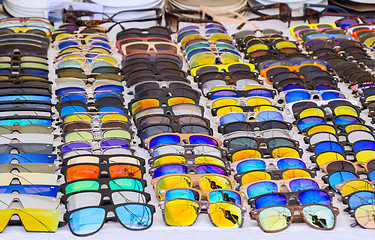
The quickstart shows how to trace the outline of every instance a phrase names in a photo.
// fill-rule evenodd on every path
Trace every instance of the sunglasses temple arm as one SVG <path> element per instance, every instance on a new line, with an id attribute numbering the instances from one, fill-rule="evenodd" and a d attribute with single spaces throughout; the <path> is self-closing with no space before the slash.
<path id="1" fill-rule="evenodd" d="M 253 18 L 249 19 L 246 20 L 249 21 L 259 21 L 263 20 L 276 19 L 280 19 L 281 21 L 280 16 L 281 15 L 266 15 L 262 17 Z M 240 30 L 241 30 L 246 23 L 243 23 L 241 24 L 235 29 Z"/>

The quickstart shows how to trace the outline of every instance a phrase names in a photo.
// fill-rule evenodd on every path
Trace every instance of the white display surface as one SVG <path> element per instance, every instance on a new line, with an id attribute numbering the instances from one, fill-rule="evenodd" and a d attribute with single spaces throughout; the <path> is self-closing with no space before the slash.
<path id="1" fill-rule="evenodd" d="M 105 223 L 101 230 L 86 239 L 100 239 L 115 240 L 119 239 L 130 240 L 149 240 L 153 239 L 174 240 L 181 240 L 185 239 L 194 240 L 266 240 L 270 239 L 287 240 L 291 239 L 308 240 L 338 239 L 342 240 L 347 239 L 363 239 L 367 240 L 374 239 L 374 230 L 364 229 L 358 226 L 354 228 L 349 226 L 355 221 L 348 213 L 341 211 L 344 209 L 344 205 L 336 199 L 340 196 L 336 194 L 333 205 L 341 210 L 337 220 L 336 228 L 330 231 L 315 230 L 304 223 L 292 223 L 287 230 L 277 233 L 264 233 L 257 225 L 256 220 L 250 220 L 248 210 L 246 212 L 243 227 L 240 229 L 224 229 L 212 226 L 207 214 L 200 214 L 194 225 L 189 227 L 169 227 L 165 225 L 162 218 L 162 214 L 150 182 L 151 178 L 147 172 L 144 177 L 147 181 L 148 185 L 145 191 L 151 194 L 152 201 L 149 203 L 154 205 L 156 209 L 153 225 L 148 229 L 144 231 L 131 231 L 124 228 L 117 222 L 111 222 Z M 67 224 L 65 227 L 57 229 L 56 233 L 46 233 L 26 232 L 22 226 L 7 226 L 4 231 L 0 235 L 0 240 L 30 240 L 34 239 L 43 240 L 64 240 L 76 238 L 70 231 Z M 268 20 L 270 21 L 255 22 L 261 29 L 270 28 L 282 30 L 285 35 L 290 36 L 286 23 L 276 20 Z M 311 154 L 305 150 L 307 146 L 302 140 L 303 136 L 297 133 L 297 129 L 293 127 L 294 139 L 299 140 L 304 152 L 303 159 L 308 161 Z M 223 139 L 221 135 L 217 133 L 217 127 L 209 110 L 206 110 L 205 117 L 211 120 L 211 126 L 215 132 L 214 136 Z M 51 66 L 53 59 L 56 54 L 55 50 L 49 51 L 50 75 L 51 80 L 57 79 Z M 134 144 L 138 156 L 145 158 L 147 163 L 149 156 L 146 150 L 140 148 Z M 340 83 L 339 86 L 349 99 L 359 102 L 353 98 L 348 89 L 346 84 Z M 337 19 L 333 17 L 323 17 L 320 22 L 333 23 Z M 229 34 L 235 33 L 236 24 L 230 24 L 222 23 L 229 28 Z M 361 117 L 365 119 L 367 124 L 371 124 L 367 115 L 367 111 L 361 112 Z M 117 28 L 110 32 L 110 36 L 114 41 Z M 246 24 L 243 30 L 253 30 L 250 25 Z M 131 100 L 132 96 L 125 95 L 126 100 L 126 104 Z M 202 98 L 200 105 L 205 106 L 207 100 Z M 304 23 L 300 21 L 298 22 L 292 22 L 292 26 Z M 324 174 L 318 172 L 318 179 Z M 131 27 L 138 27 L 138 24 L 132 24 Z M 249 210 L 247 202 L 243 204 Z M 186 62 L 183 70 L 187 69 Z M 197 84 L 193 83 L 194 86 L 197 90 Z M 137 145 L 140 140 L 136 137 Z M 179 27 L 187 25 L 181 23 Z M 286 119 L 292 123 L 293 119 Z M 118 60 L 122 58 L 117 54 Z"/>

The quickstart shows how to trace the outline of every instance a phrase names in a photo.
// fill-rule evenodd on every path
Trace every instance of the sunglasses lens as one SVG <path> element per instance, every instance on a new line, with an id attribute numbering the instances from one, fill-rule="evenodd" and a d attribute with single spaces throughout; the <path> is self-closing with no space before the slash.
<path id="1" fill-rule="evenodd" d="M 304 131 L 303 130 L 316 125 L 320 124 L 324 124 L 325 122 L 323 118 L 315 117 L 306 117 L 308 118 L 304 118 L 298 121 L 297 125 L 300 131 Z"/>
<path id="2" fill-rule="evenodd" d="M 256 150 L 248 149 L 244 149 L 246 150 L 243 150 L 236 152 L 232 155 L 232 162 L 236 162 L 244 159 L 253 158 L 260 158 L 262 157 L 260 152 Z"/>
<path id="3" fill-rule="evenodd" d="M 351 195 L 348 200 L 348 204 L 350 208 L 351 209 L 355 209 L 360 206 L 362 205 L 369 204 L 375 204 L 375 193 L 370 191 L 358 191 L 360 192 L 356 192 Z"/>
<path id="4" fill-rule="evenodd" d="M 298 195 L 298 198 L 302 205 L 306 204 L 317 203 L 323 204 L 326 205 L 331 205 L 330 198 L 328 194 L 326 192 L 317 190 L 310 190 L 302 192 Z"/>
<path id="5" fill-rule="evenodd" d="M 261 160 L 253 159 L 249 160 L 243 161 L 237 165 L 236 170 L 236 171 L 238 174 L 244 172 L 255 170 L 264 170 L 266 169 L 266 165 L 265 161 Z"/>
<path id="6" fill-rule="evenodd" d="M 333 126 L 325 125 L 320 125 L 312 127 L 311 127 L 307 133 L 307 135 L 312 135 L 319 132 L 325 132 L 329 133 L 336 134 L 336 130 Z"/>
<path id="7" fill-rule="evenodd" d="M 339 144 L 335 142 L 327 141 L 325 141 L 317 144 L 314 149 L 315 154 L 318 154 L 322 152 L 329 151 L 333 151 L 343 153 L 343 147 Z"/>
<path id="8" fill-rule="evenodd" d="M 355 173 L 344 171 L 340 171 L 338 172 L 332 173 L 328 179 L 328 181 L 331 187 L 335 188 L 335 186 L 339 184 L 348 180 L 355 179 L 359 178 L 354 174 Z"/>
<path id="9" fill-rule="evenodd" d="M 356 19 L 346 18 L 344 20 L 343 18 L 340 22 L 342 28 L 344 29 L 354 24 L 358 23 Z"/>
<path id="10" fill-rule="evenodd" d="M 189 189 L 182 189 L 176 188 L 178 189 L 171 189 L 167 191 L 165 195 L 165 199 L 162 200 L 178 199 L 182 199 L 181 198 L 193 200 L 199 201 L 200 197 L 199 192 Z"/>
<path id="11" fill-rule="evenodd" d="M 355 172 L 356 170 L 355 166 L 352 164 L 351 163 L 340 160 L 336 160 L 329 162 L 329 163 L 326 168 L 326 171 L 328 174 L 339 171 L 344 170 L 344 171 Z"/>
<path id="12" fill-rule="evenodd" d="M 288 208 L 280 206 L 275 206 L 277 207 L 273 207 L 267 208 L 261 211 L 258 216 L 260 226 L 266 231 L 279 231 L 285 229 L 290 223 L 290 219 L 291 221 L 292 214 Z"/>
<path id="13" fill-rule="evenodd" d="M 140 167 L 131 165 L 123 164 L 117 164 L 119 165 L 114 165 L 109 167 L 109 172 L 111 177 L 128 177 L 141 178 L 143 177 L 142 170 L 141 171 Z"/>
<path id="14" fill-rule="evenodd" d="M 375 227 L 375 223 L 373 220 L 375 213 L 375 205 L 371 204 L 367 204 L 361 206 L 356 209 L 354 214 L 355 218 L 359 225 L 365 228 L 374 229 Z"/>
<path id="15" fill-rule="evenodd" d="M 249 198 L 252 198 L 261 195 L 269 193 L 278 192 L 278 187 L 276 183 L 270 182 L 264 181 L 266 182 L 260 182 L 252 184 L 247 188 L 247 194 Z"/>
<path id="16" fill-rule="evenodd" d="M 176 135 L 162 135 L 164 136 L 159 136 L 152 138 L 149 144 L 149 148 L 153 148 L 153 147 L 161 145 L 166 144 L 180 143 L 180 137 Z"/>
<path id="17" fill-rule="evenodd" d="M 231 182 L 226 178 L 218 176 L 204 176 L 200 178 L 200 185 L 202 190 L 207 191 L 219 189 L 232 189 L 233 187 Z"/>
<path id="18" fill-rule="evenodd" d="M 244 174 L 241 178 L 241 184 L 244 185 L 250 183 L 256 182 L 262 180 L 271 180 L 271 175 L 268 173 L 264 171 L 260 171 L 254 170 L 256 171 L 251 171 Z"/>
<path id="19" fill-rule="evenodd" d="M 90 208 L 85 208 L 72 213 L 69 217 L 69 224 L 71 231 L 78 235 L 85 235 L 94 233 L 100 229 L 100 228 L 103 224 L 106 216 L 105 215 L 105 210 L 101 208 L 98 208 L 92 207 Z"/>
<path id="20" fill-rule="evenodd" d="M 145 229 L 150 227 L 153 221 L 153 214 L 150 208 L 150 207 L 141 204 L 131 203 L 132 204 L 128 204 L 121 206 L 117 207 L 115 210 L 116 214 L 122 225 L 123 225 L 127 228 L 133 230 L 140 230 Z"/>
<path id="21" fill-rule="evenodd" d="M 374 149 L 375 151 L 375 143 L 374 141 L 370 141 L 364 140 L 363 141 L 359 141 L 354 143 L 353 145 L 353 149 L 356 153 L 357 152 L 364 149 Z"/>
<path id="22" fill-rule="evenodd" d="M 183 174 L 188 173 L 188 170 L 186 166 L 180 165 L 169 165 L 165 166 L 162 166 L 157 168 L 154 173 L 154 178 L 155 178 L 166 175 L 171 174 L 179 173 Z"/>
<path id="23" fill-rule="evenodd" d="M 189 188 L 191 185 L 191 181 L 189 177 L 181 176 L 166 176 L 158 181 L 156 185 L 156 189 L 158 193 L 162 190 L 164 189 L 175 188 Z"/>
<path id="24" fill-rule="evenodd" d="M 318 189 L 320 188 L 317 182 L 311 179 L 296 179 L 289 182 L 289 188 L 290 188 L 292 192 L 301 191 L 299 190 L 314 189 Z"/>
<path id="25" fill-rule="evenodd" d="M 189 143 L 192 144 L 205 144 L 209 145 L 218 146 L 218 144 L 215 139 L 205 136 L 202 136 L 198 135 L 199 136 L 190 136 L 189 139 Z"/>
<path id="26" fill-rule="evenodd" d="M 278 205 L 286 205 L 287 201 L 285 196 L 277 194 L 268 194 L 270 195 L 265 195 L 260 197 L 256 199 L 255 205 L 255 209 L 259 209 L 263 207 Z"/>
<path id="27" fill-rule="evenodd" d="M 211 202 L 224 201 L 231 202 L 241 205 L 241 196 L 236 192 L 225 190 L 217 190 L 209 193 L 208 200 Z"/>
<path id="28" fill-rule="evenodd" d="M 329 207 L 320 205 L 311 205 L 303 208 L 303 214 L 307 222 L 308 223 L 312 226 L 316 228 L 323 229 L 332 229 L 334 226 L 336 221 L 335 216 L 333 212 Z"/>
<path id="29" fill-rule="evenodd" d="M 335 124 L 344 125 L 354 123 L 360 123 L 360 122 L 356 117 L 343 115 L 341 116 L 336 116 L 334 120 Z"/>
<path id="30" fill-rule="evenodd" d="M 242 121 L 240 122 L 246 121 L 246 115 L 239 113 L 229 113 L 231 114 L 227 114 L 221 117 L 220 118 L 220 125 L 222 125 L 233 122 L 237 122 Z"/>
<path id="31" fill-rule="evenodd" d="M 218 227 L 225 228 L 238 228 L 242 226 L 242 210 L 239 206 L 229 203 L 218 202 L 216 203 L 211 203 L 208 208 L 208 209 L 212 223 Z"/>
<path id="32" fill-rule="evenodd" d="M 280 159 L 277 163 L 277 168 L 281 170 L 291 168 L 306 168 L 306 164 L 302 161 L 298 159 L 294 158 L 283 158 L 285 159 Z"/>
<path id="33" fill-rule="evenodd" d="M 342 187 L 342 195 L 345 196 L 346 196 L 352 193 L 360 191 L 373 191 L 373 188 L 371 184 L 365 181 L 357 180 L 353 180 L 345 183 Z"/>
<path id="34" fill-rule="evenodd" d="M 101 145 L 102 149 L 108 149 L 106 148 L 116 147 L 129 148 L 129 146 L 128 142 L 124 139 L 108 139 L 103 141 L 102 140 Z"/>
<path id="35" fill-rule="evenodd" d="M 286 103 L 290 103 L 302 100 L 310 100 L 311 96 L 310 93 L 309 93 L 305 91 L 300 91 L 296 90 L 294 91 L 289 92 L 285 95 L 285 99 Z"/>
<path id="36" fill-rule="evenodd" d="M 289 169 L 291 170 L 286 170 L 282 175 L 283 179 L 291 179 L 301 177 L 310 178 L 312 177 L 310 173 L 307 171 L 303 169 Z"/>
<path id="37" fill-rule="evenodd" d="M 164 217 L 165 221 L 168 225 L 175 226 L 189 226 L 193 224 L 197 218 L 198 217 L 199 209 L 199 204 L 190 200 L 182 199 L 177 199 L 166 202 L 164 208 Z"/>

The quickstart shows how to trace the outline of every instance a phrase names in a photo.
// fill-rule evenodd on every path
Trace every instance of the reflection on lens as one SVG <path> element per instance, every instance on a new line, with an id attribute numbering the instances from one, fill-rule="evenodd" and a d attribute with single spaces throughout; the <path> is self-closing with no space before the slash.
<path id="1" fill-rule="evenodd" d="M 105 215 L 105 210 L 101 208 L 98 208 L 93 207 L 89 208 L 85 208 L 77 211 L 71 214 L 69 220 L 69 224 L 70 228 L 74 233 L 78 235 L 82 235 L 91 234 L 99 230 L 103 223 L 104 223 Z"/>
<path id="2" fill-rule="evenodd" d="M 278 192 L 279 189 L 278 188 L 277 184 L 273 182 L 263 181 L 265 182 L 255 182 L 255 183 L 250 185 L 247 189 L 247 194 L 249 198 L 252 198 L 261 195 L 269 193 Z"/>
<path id="3" fill-rule="evenodd" d="M 150 208 L 147 206 L 139 204 L 132 203 L 117 207 L 115 210 L 116 214 L 122 225 L 123 225 L 127 228 L 133 230 L 140 230 L 145 229 L 151 226 L 153 220 L 153 216 Z"/>
<path id="4" fill-rule="evenodd" d="M 258 217 L 260 226 L 266 231 L 279 231 L 286 228 L 290 223 L 292 215 L 289 209 L 285 207 L 279 206 L 275 207 L 272 207 L 265 209 L 260 212 L 259 213 Z"/>
<path id="5" fill-rule="evenodd" d="M 326 229 L 331 229 L 334 227 L 335 223 L 335 216 L 333 212 L 329 207 L 320 205 L 311 205 L 303 208 L 303 213 L 306 220 L 310 225 L 317 228 Z"/>
<path id="6" fill-rule="evenodd" d="M 175 226 L 189 226 L 193 224 L 198 216 L 199 210 L 199 205 L 195 202 L 189 200 L 181 199 L 175 199 L 177 200 L 172 200 L 165 203 L 164 210 L 164 217 L 165 221 L 168 225 Z"/>
<path id="7" fill-rule="evenodd" d="M 233 204 L 220 202 L 216 202 L 218 203 L 211 203 L 208 208 L 208 209 L 212 223 L 218 227 L 227 228 L 237 228 L 241 227 L 242 223 L 242 209 L 238 206 Z"/>

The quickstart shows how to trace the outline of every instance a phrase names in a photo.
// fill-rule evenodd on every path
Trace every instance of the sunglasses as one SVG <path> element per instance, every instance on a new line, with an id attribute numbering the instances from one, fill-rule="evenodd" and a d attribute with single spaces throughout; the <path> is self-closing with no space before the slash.
<path id="1" fill-rule="evenodd" d="M 276 193 L 281 192 L 282 187 L 284 187 L 290 192 L 294 192 L 301 191 L 309 189 L 322 189 L 324 184 L 323 180 L 318 179 L 302 177 L 295 178 L 283 180 L 261 180 L 257 181 L 241 186 L 240 189 L 241 192 L 245 193 L 248 198 L 249 199 L 266 194 L 272 193 Z"/>
<path id="2" fill-rule="evenodd" d="M 129 140 L 127 139 L 115 137 L 109 137 L 111 138 L 102 139 L 99 141 L 99 145 L 102 150 L 107 150 L 107 149 L 116 147 L 117 148 L 121 147 L 122 148 L 130 148 Z M 94 142 L 80 141 L 73 141 L 73 142 L 63 144 L 63 145 L 59 146 L 59 148 L 63 154 L 64 153 L 69 151 L 82 150 L 91 150 L 96 149 L 96 148 L 92 146 Z"/>
<path id="3" fill-rule="evenodd" d="M 9 164 L 4 164 L 0 165 L 0 173 L 9 173 L 13 171 L 14 170 L 19 172 L 17 173 L 40 173 L 51 174 L 55 174 L 56 166 L 55 164 L 37 163 L 11 163 Z"/>
<path id="4" fill-rule="evenodd" d="M 147 147 L 147 149 L 155 148 L 155 147 L 166 144 L 178 143 L 193 144 L 207 144 L 220 147 L 223 144 L 220 140 L 208 135 L 202 134 L 191 134 L 169 133 L 161 133 L 145 139 L 145 144 Z"/>
<path id="5" fill-rule="evenodd" d="M 231 162 L 236 162 L 244 159 L 253 158 L 261 158 L 267 156 L 272 156 L 272 158 L 281 158 L 288 157 L 297 158 L 301 158 L 302 154 L 303 154 L 302 149 L 301 149 L 294 147 L 276 147 L 278 148 L 262 149 L 243 149 L 229 153 L 227 154 L 227 158 L 231 160 Z"/>
<path id="6" fill-rule="evenodd" d="M 226 189 L 233 190 L 235 183 L 234 179 L 223 175 L 213 174 L 201 174 L 197 175 L 193 174 L 170 174 L 152 179 L 151 182 L 154 188 L 156 194 L 160 199 L 161 195 L 160 194 L 162 190 L 178 187 L 183 188 L 190 188 L 199 185 L 199 188 L 204 191 L 209 191 L 219 189 Z"/>
<path id="7" fill-rule="evenodd" d="M 159 114 L 155 114 L 151 115 L 145 116 L 141 118 L 138 118 L 136 123 L 135 124 L 139 130 L 140 129 L 151 125 L 160 124 L 174 124 L 184 126 L 182 125 L 195 124 L 210 127 L 210 121 L 207 119 L 199 116 L 193 115 L 189 115 L 175 116 Z"/>
<path id="8" fill-rule="evenodd" d="M 57 185 L 57 175 L 48 173 L 40 173 L 20 172 L 16 172 L 12 173 L 0 173 L 1 179 L 0 185 L 4 186 L 5 185 L 10 185 L 10 184 L 14 179 L 18 179 L 20 183 L 20 185 L 27 185 L 31 184 L 40 185 Z"/>
<path id="9" fill-rule="evenodd" d="M 133 139 L 133 134 L 130 130 L 126 129 L 116 128 L 118 129 L 95 129 L 95 131 L 90 129 L 86 129 L 76 130 L 69 132 L 64 132 L 61 137 L 65 143 L 70 143 L 78 141 L 83 141 L 89 143 L 95 141 L 99 141 L 100 139 L 107 138 L 115 138 L 113 137 L 119 138 L 126 139 L 130 141 Z M 96 130 L 100 130 L 101 131 L 96 131 Z"/>
<path id="10" fill-rule="evenodd" d="M 152 82 L 175 82 L 177 81 L 182 83 L 186 83 L 190 84 L 190 81 L 185 77 L 181 77 L 183 76 L 176 75 L 176 73 L 180 74 L 183 72 L 179 71 L 168 71 L 169 70 L 166 71 L 167 75 L 141 75 L 133 78 L 127 81 L 126 82 L 126 87 L 132 87 L 133 85 L 137 85 L 141 83 Z M 171 73 L 173 74 L 168 74 Z"/>
<path id="11" fill-rule="evenodd" d="M 240 174 L 244 172 L 255 170 L 281 170 L 295 168 L 306 169 L 309 164 L 310 163 L 306 163 L 300 159 L 296 158 L 281 158 L 279 159 L 245 159 L 231 164 L 233 170 L 238 174 Z"/>
<path id="12" fill-rule="evenodd" d="M 197 155 L 199 154 L 195 155 L 196 154 L 191 155 L 175 154 L 171 153 L 169 154 L 165 154 L 156 156 L 152 158 L 148 161 L 151 167 L 156 167 L 168 164 L 175 164 L 179 163 L 186 164 L 208 164 L 220 166 L 224 168 L 228 168 L 228 166 L 229 166 L 227 161 L 214 155 L 207 154 Z"/>
<path id="13" fill-rule="evenodd" d="M 161 59 L 156 59 L 152 61 L 150 60 L 146 60 L 142 61 L 139 59 L 135 59 L 126 61 L 126 62 L 122 61 L 122 71 L 124 75 L 126 75 L 134 71 L 145 69 L 162 69 L 166 68 L 177 69 L 182 69 L 182 67 L 179 62 L 171 59 L 167 59 L 159 58 Z"/>
<path id="14" fill-rule="evenodd" d="M 310 178 L 314 178 L 316 174 L 315 171 L 308 169 L 302 169 L 296 168 L 298 169 L 292 169 L 274 170 L 270 171 L 264 170 L 252 170 L 240 173 L 237 173 L 234 177 L 237 182 L 241 185 L 244 185 L 262 180 L 287 179 L 291 179 L 301 177 Z"/>
<path id="15" fill-rule="evenodd" d="M 14 151 L 17 151 L 17 153 L 30 154 L 47 154 L 51 155 L 53 151 L 53 146 L 52 144 L 34 143 L 10 143 L 6 144 L 0 144 L 0 147 L 1 153 L 5 154 L 9 154 Z"/>
<path id="16" fill-rule="evenodd" d="M 261 146 L 266 146 L 267 148 L 288 147 L 298 147 L 299 145 L 298 141 L 296 141 L 290 138 L 280 137 L 262 138 L 252 137 L 242 136 L 238 136 L 240 137 L 236 137 L 224 140 L 224 145 L 228 150 L 228 151 L 232 152 L 249 148 L 251 148 L 255 149 L 260 147 Z"/>
<path id="17" fill-rule="evenodd" d="M 284 117 L 282 113 L 278 111 L 275 111 L 268 110 L 264 111 L 255 112 L 237 113 L 229 113 L 218 116 L 220 125 L 225 125 L 229 123 L 238 122 L 253 122 L 254 120 L 257 122 L 261 122 L 273 120 L 283 121 Z"/>
<path id="18" fill-rule="evenodd" d="M 306 189 L 308 190 L 297 191 L 299 192 L 276 193 L 270 193 L 255 197 L 256 198 L 249 199 L 249 205 L 254 209 L 258 209 L 271 206 L 280 205 L 296 205 L 292 203 L 297 202 L 297 205 L 318 204 L 328 205 L 332 205 L 332 199 L 335 193 L 331 192 L 327 192 L 326 190 L 316 189 Z"/>
<path id="19" fill-rule="evenodd" d="M 135 42 L 127 43 L 121 46 L 121 50 L 124 55 L 138 53 L 142 53 L 146 52 L 146 53 L 150 52 L 165 53 L 174 54 L 178 55 L 179 51 L 180 51 L 178 46 L 172 43 L 158 41 L 160 42 Z"/>
<path id="20" fill-rule="evenodd" d="M 155 210 L 154 206 L 148 204 L 138 203 L 121 203 L 123 204 L 109 205 L 104 205 L 85 207 L 79 208 L 68 212 L 64 214 L 64 218 L 66 223 L 68 223 L 70 229 L 73 234 L 77 236 L 86 236 L 91 235 L 99 231 L 107 220 L 108 212 L 113 212 L 116 217 L 116 221 L 120 222 L 122 226 L 130 230 L 144 230 L 148 228 L 152 225 L 153 219 L 153 214 Z M 91 220 L 84 216 L 96 215 L 95 221 Z M 80 225 L 74 224 L 77 222 L 83 223 L 83 225 L 79 224 Z"/>
<path id="21" fill-rule="evenodd" d="M 120 190 L 128 190 L 141 191 L 143 192 L 145 187 L 147 186 L 147 182 L 143 179 L 130 177 L 118 177 L 116 178 L 103 178 L 93 179 L 77 180 L 62 184 L 60 187 L 60 191 L 64 193 L 65 195 L 77 192 L 84 191 L 96 191 L 100 190 L 103 185 L 107 186 L 111 191 Z"/>
<path id="22" fill-rule="evenodd" d="M 175 97 L 179 96 L 180 97 L 188 97 L 197 100 L 200 98 L 200 94 L 198 91 L 194 90 L 191 88 L 177 88 L 179 89 L 173 88 L 158 88 L 154 89 L 149 89 L 144 91 L 138 92 L 134 95 L 134 99 L 151 98 L 157 98 L 161 100 L 167 96 L 171 96 Z"/>
<path id="23" fill-rule="evenodd" d="M 250 214 L 251 218 L 257 220 L 258 225 L 262 231 L 271 233 L 274 232 L 279 232 L 286 229 L 293 222 L 294 214 L 297 210 L 299 213 L 298 217 L 302 217 L 303 221 L 313 228 L 320 230 L 330 230 L 334 228 L 336 223 L 336 219 L 339 212 L 338 208 L 327 205 L 312 203 L 313 204 L 301 205 L 288 205 L 284 206 L 280 205 L 266 207 L 256 210 L 251 211 Z M 269 216 L 273 217 L 270 219 L 277 219 L 276 225 L 274 221 L 270 222 Z"/>
<path id="24" fill-rule="evenodd" d="M 288 122 L 277 120 L 265 120 L 267 121 L 259 122 L 233 122 L 222 125 L 221 124 L 218 128 L 219 133 L 226 134 L 238 131 L 258 131 L 256 130 L 262 131 L 270 129 L 282 129 L 291 130 L 293 125 Z"/>
<path id="25" fill-rule="evenodd" d="M 198 104 L 199 99 L 195 99 L 188 97 L 180 97 L 176 96 L 166 97 L 162 96 L 165 98 L 158 98 L 160 99 L 154 98 L 134 99 L 129 103 L 129 107 L 128 107 L 131 111 L 132 115 L 136 114 L 146 109 L 154 107 L 160 107 L 163 105 L 171 106 L 175 106 L 181 104 Z"/>
<path id="26" fill-rule="evenodd" d="M 139 112 L 133 116 L 134 121 L 136 122 L 137 120 L 146 116 L 157 114 L 169 115 L 176 116 L 189 115 L 193 115 L 203 117 L 204 113 L 204 109 L 202 106 L 193 104 L 185 103 L 183 104 L 179 104 L 174 106 L 170 106 L 154 107 L 145 109 Z"/>
<path id="27" fill-rule="evenodd" d="M 225 167 L 218 166 L 214 164 L 198 164 L 176 163 L 169 163 L 171 164 L 167 164 L 155 167 L 150 168 L 149 172 L 152 178 L 156 178 L 167 175 L 174 174 L 189 174 L 193 172 L 196 174 L 209 174 L 207 173 L 229 176 L 230 174 L 230 170 L 225 168 Z"/>
<path id="28" fill-rule="evenodd" d="M 244 209 L 237 205 L 232 203 L 226 202 L 210 202 L 206 203 L 188 199 L 172 199 L 161 202 L 160 206 L 163 211 L 163 218 L 166 225 L 171 226 L 189 226 L 193 224 L 197 219 L 202 210 L 206 207 L 211 221 L 214 226 L 225 228 L 237 228 L 242 227 L 244 216 Z M 189 213 L 187 218 L 181 219 L 176 213 L 181 211 Z"/>
<path id="29" fill-rule="evenodd" d="M 145 170 L 143 166 L 131 164 L 118 163 L 108 164 L 81 163 L 76 163 L 78 164 L 73 164 L 62 167 L 61 171 L 65 177 L 66 182 L 70 182 L 76 180 L 86 179 L 91 178 L 99 178 L 101 172 L 106 171 L 110 177 L 128 177 L 143 178 Z"/>
<path id="30" fill-rule="evenodd" d="M 226 154 L 226 152 L 221 148 L 214 146 L 206 144 L 185 145 L 175 144 L 168 144 L 164 145 L 161 145 L 149 150 L 150 155 L 155 158 L 163 155 L 170 154 L 183 154 L 187 156 L 188 157 L 191 155 L 208 155 L 206 154 L 219 158 L 224 158 Z"/>
<path id="31" fill-rule="evenodd" d="M 142 158 L 136 156 L 123 154 L 109 155 L 100 155 L 82 154 L 82 155 L 64 158 L 63 161 L 63 165 L 71 165 L 83 163 L 90 163 L 99 164 L 101 163 L 114 164 L 118 163 L 129 164 L 144 166 L 145 162 L 146 161 Z"/>
<path id="32" fill-rule="evenodd" d="M 266 89 L 261 86 L 257 88 L 256 86 L 247 86 L 248 90 L 233 90 L 232 88 L 228 87 L 215 88 L 210 90 L 207 94 L 207 98 L 211 100 L 216 100 L 214 99 L 229 97 L 259 97 L 274 98 L 276 94 L 276 92 L 271 89 Z"/>
<path id="33" fill-rule="evenodd" d="M 345 210 L 351 211 L 349 210 L 353 210 L 363 205 L 370 204 L 374 204 L 375 198 L 375 194 L 373 191 L 369 191 L 363 190 L 361 191 L 357 191 L 350 194 L 342 197 L 342 201 L 343 203 L 348 205 L 348 208 Z"/>
<path id="34" fill-rule="evenodd" d="M 207 126 L 193 123 L 181 125 L 165 124 L 158 123 L 156 124 L 155 124 L 144 127 L 138 129 L 138 135 L 141 139 L 142 143 L 144 140 L 156 135 L 164 133 L 173 133 L 192 134 L 213 135 L 213 130 Z"/>
<path id="35" fill-rule="evenodd" d="M 140 203 L 147 204 L 150 200 L 150 196 L 148 193 L 136 190 L 125 190 L 119 189 L 115 190 L 105 189 L 98 190 L 85 190 L 64 195 L 61 199 L 61 201 L 66 207 L 68 212 L 77 209 L 86 207 L 103 205 L 108 202 L 105 198 L 109 198 L 111 204 L 113 205 L 125 203 Z M 82 201 L 82 199 L 86 199 L 86 201 Z"/>

